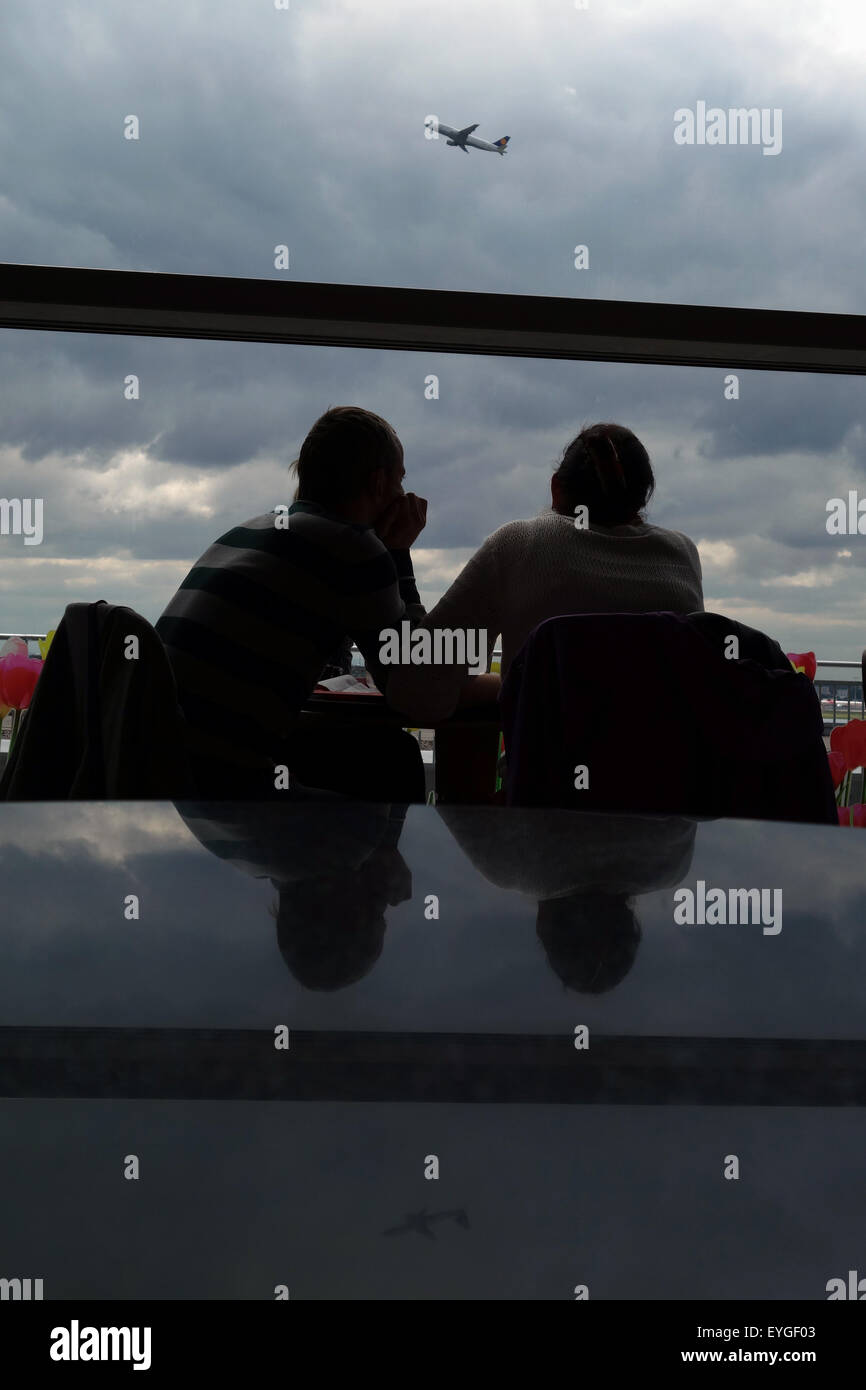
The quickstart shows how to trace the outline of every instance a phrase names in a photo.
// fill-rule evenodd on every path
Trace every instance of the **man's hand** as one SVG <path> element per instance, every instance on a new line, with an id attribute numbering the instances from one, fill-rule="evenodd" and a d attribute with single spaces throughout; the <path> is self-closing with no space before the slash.
<path id="1" fill-rule="evenodd" d="M 412 492 L 395 498 L 379 517 L 375 524 L 376 533 L 388 549 L 394 550 L 409 549 L 426 525 L 427 501 Z"/>

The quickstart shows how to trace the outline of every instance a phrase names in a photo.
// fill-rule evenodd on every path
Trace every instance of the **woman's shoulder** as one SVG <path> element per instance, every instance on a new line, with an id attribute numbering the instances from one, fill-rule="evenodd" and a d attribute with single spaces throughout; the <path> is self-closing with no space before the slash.
<path id="1" fill-rule="evenodd" d="M 529 540 L 541 533 L 554 531 L 564 527 L 568 530 L 573 529 L 573 518 L 561 515 L 549 508 L 533 517 L 511 521 L 501 526 L 488 538 L 488 542 L 494 542 L 506 544 Z"/>
<path id="2" fill-rule="evenodd" d="M 491 534 L 484 543 L 484 547 L 499 551 L 534 545 L 542 541 L 548 546 L 561 536 L 570 549 L 575 535 L 604 544 L 608 541 L 643 539 L 667 550 L 673 549 L 696 560 L 698 553 L 695 543 L 683 533 L 648 523 L 611 528 L 603 527 L 576 528 L 572 517 L 555 511 L 551 507 L 533 517 L 506 523 Z"/>
<path id="3" fill-rule="evenodd" d="M 691 554 L 697 555 L 697 547 L 691 538 L 684 533 L 655 525 L 646 525 L 647 535 L 651 534 L 661 542 L 669 544 L 679 549 L 684 549 Z"/>

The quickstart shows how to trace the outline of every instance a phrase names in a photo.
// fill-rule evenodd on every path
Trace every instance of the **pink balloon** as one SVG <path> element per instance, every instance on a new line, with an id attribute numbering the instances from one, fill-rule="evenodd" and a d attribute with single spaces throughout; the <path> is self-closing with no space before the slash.
<path id="1" fill-rule="evenodd" d="M 4 704 L 14 709 L 25 709 L 29 706 L 43 663 L 41 659 L 15 653 L 3 657 L 0 661 L 0 704 Z"/>

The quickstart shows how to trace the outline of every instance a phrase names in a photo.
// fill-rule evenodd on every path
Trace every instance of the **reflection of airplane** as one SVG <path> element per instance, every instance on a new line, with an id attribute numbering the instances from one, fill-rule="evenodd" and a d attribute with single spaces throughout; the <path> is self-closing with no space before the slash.
<path id="1" fill-rule="evenodd" d="M 446 142 L 449 146 L 456 146 L 467 152 L 468 146 L 504 155 L 510 138 L 506 136 L 492 143 L 474 137 L 472 133 L 478 128 L 477 123 L 461 130 L 455 130 L 445 125 L 437 124 L 438 133 L 448 138 Z"/>
<path id="2" fill-rule="evenodd" d="M 463 1229 L 469 1229 L 469 1220 L 468 1215 L 464 1209 L 459 1209 L 434 1213 L 428 1213 L 426 1208 L 418 1212 L 407 1214 L 403 1224 L 384 1230 L 383 1235 L 393 1235 L 413 1231 L 431 1238 L 435 1238 L 435 1233 L 430 1227 L 430 1223 L 434 1221 L 453 1218 Z"/>

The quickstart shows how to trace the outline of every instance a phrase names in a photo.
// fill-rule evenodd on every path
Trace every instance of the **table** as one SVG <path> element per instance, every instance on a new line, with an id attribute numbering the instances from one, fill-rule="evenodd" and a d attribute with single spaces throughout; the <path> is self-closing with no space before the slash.
<path id="1" fill-rule="evenodd" d="M 501 723 L 498 704 L 475 706 L 460 710 L 434 727 L 434 763 L 432 783 L 437 802 L 483 805 L 493 802 Z M 357 727 L 361 737 L 365 727 L 378 724 L 393 727 L 406 727 L 406 718 L 390 709 L 382 695 L 321 695 L 312 696 L 300 715 L 301 724 L 328 719 L 343 727 Z"/>
<path id="2" fill-rule="evenodd" d="M 599 1299 L 824 1299 L 826 1281 L 859 1266 L 866 1240 L 861 1161 L 866 1143 L 866 932 L 862 929 L 866 864 L 857 830 L 467 807 L 265 806 L 154 803 L 0 804 L 0 1150 L 3 1154 L 3 1276 L 42 1277 L 47 1298 L 269 1298 L 282 1282 L 296 1299 L 571 1299 L 578 1283 Z M 767 934 L 764 922 L 696 926 L 675 922 L 676 894 L 698 886 L 782 891 L 782 930 Z M 141 1165 L 138 1181 L 122 1176 L 133 1154 Z"/>

